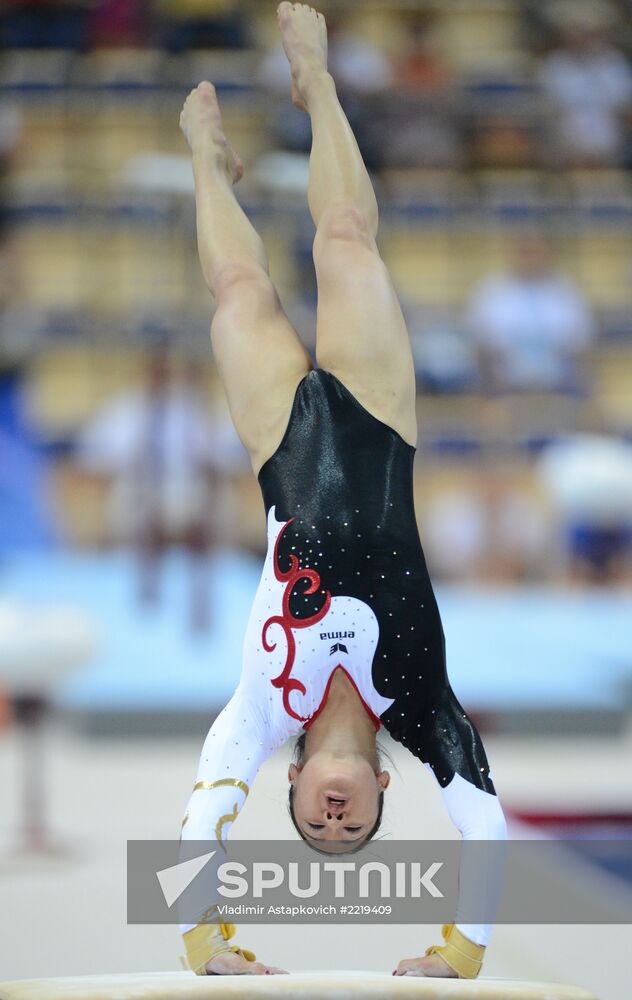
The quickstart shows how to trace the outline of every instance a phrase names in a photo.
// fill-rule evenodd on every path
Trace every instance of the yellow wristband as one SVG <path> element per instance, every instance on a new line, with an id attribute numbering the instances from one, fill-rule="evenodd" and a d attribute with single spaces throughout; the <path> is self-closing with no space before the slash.
<path id="1" fill-rule="evenodd" d="M 426 950 L 426 955 L 437 954 L 462 978 L 476 978 L 481 969 L 486 948 L 473 942 L 459 931 L 454 924 L 447 924 L 442 926 L 442 935 L 446 944 L 442 946 L 432 946 Z"/>
<path id="2" fill-rule="evenodd" d="M 230 951 L 239 954 L 248 961 L 255 961 L 256 957 L 254 953 L 246 949 L 242 949 L 228 944 L 229 939 L 236 933 L 236 925 L 224 923 L 222 924 L 199 924 L 183 935 L 186 952 L 186 959 L 189 969 L 197 975 L 206 975 L 205 967 L 207 963 L 218 954 Z"/>

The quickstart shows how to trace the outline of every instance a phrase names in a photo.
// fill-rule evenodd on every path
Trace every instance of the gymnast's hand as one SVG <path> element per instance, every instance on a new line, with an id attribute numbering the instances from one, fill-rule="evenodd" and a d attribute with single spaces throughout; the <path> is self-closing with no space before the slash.
<path id="1" fill-rule="evenodd" d="M 400 961 L 393 975 L 400 976 L 411 976 L 445 978 L 459 978 L 457 972 L 453 969 L 437 954 L 411 959 L 407 959 Z"/>
<path id="2" fill-rule="evenodd" d="M 206 965 L 205 970 L 208 975 L 261 975 L 288 974 L 287 971 L 276 967 L 268 966 L 263 963 L 249 961 L 242 956 L 234 952 L 223 952 L 213 957 Z"/>

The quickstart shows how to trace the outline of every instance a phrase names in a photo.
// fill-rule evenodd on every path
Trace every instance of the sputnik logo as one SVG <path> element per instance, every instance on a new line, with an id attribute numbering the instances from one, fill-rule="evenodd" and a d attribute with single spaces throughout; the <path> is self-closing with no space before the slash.
<path id="1" fill-rule="evenodd" d="M 157 872 L 156 874 L 168 907 L 171 907 L 184 892 L 217 851 L 207 853 Z"/>

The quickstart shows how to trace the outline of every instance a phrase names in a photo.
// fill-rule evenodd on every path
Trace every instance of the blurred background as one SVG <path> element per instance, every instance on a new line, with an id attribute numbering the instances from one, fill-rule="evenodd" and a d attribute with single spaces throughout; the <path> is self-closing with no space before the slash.
<path id="1" fill-rule="evenodd" d="M 128 927 L 125 922 L 125 842 L 129 837 L 176 838 L 206 729 L 238 683 L 242 637 L 265 548 L 265 520 L 258 486 L 231 424 L 208 340 L 213 306 L 197 263 L 191 168 L 177 119 L 187 92 L 203 78 L 217 86 L 229 139 L 247 165 L 238 197 L 264 238 L 284 307 L 312 353 L 314 345 L 315 293 L 306 192 L 309 120 L 290 105 L 288 66 L 277 39 L 274 2 L 227 0 L 4 0 L 0 9 L 0 950 L 0 978 L 177 968 L 178 938 L 174 928 Z M 483 732 L 513 836 L 630 839 L 632 816 L 632 6 L 628 0 L 341 0 L 321 4 L 329 23 L 331 70 L 375 183 L 382 212 L 379 245 L 394 278 L 409 325 L 417 375 L 420 436 L 414 475 L 419 526 L 444 620 L 452 684 Z M 591 928 L 497 928 L 485 971 L 489 975 L 566 980 L 594 988 L 602 1000 L 630 1000 L 621 947 L 630 926 Z M 318 951 L 298 926 L 279 934 L 255 926 L 240 934 L 267 961 L 296 968 L 393 967 L 400 958 L 420 953 L 437 935 L 410 928 L 318 929 Z M 407 754 L 389 746 L 400 772 L 382 828 L 388 836 L 451 836 L 439 803 Z M 285 805 L 286 748 L 265 767 L 234 832 L 278 837 L 292 837 Z M 612 901 L 632 891 L 632 871 L 605 865 L 593 846 L 575 858 Z M 367 957 L 349 961 L 350 941 Z"/>

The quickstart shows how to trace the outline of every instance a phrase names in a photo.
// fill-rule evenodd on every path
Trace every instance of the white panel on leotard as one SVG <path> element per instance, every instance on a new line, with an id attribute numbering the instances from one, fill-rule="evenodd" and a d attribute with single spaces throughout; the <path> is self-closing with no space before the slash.
<path id="1" fill-rule="evenodd" d="M 372 665 L 379 637 L 378 621 L 372 609 L 364 602 L 352 596 L 339 595 L 332 598 L 328 611 L 314 624 L 302 628 L 299 620 L 289 622 L 295 647 L 290 677 L 303 683 L 307 691 L 293 690 L 288 698 L 290 708 L 303 719 L 311 717 L 321 705 L 331 673 L 338 666 L 343 666 L 356 685 L 363 700 L 378 718 L 393 704 L 393 699 L 383 697 L 375 689 L 372 677 Z M 249 690 L 260 690 L 273 716 L 275 728 L 280 737 L 284 727 L 286 738 L 296 733 L 297 727 L 284 707 L 282 691 L 271 686 L 271 680 L 281 674 L 285 666 L 288 643 L 282 624 L 274 622 L 265 628 L 271 618 L 283 618 L 283 597 L 287 583 L 276 579 L 274 557 L 277 541 L 286 524 L 275 519 L 275 506 L 268 512 L 268 550 L 260 582 L 250 616 L 244 642 L 243 682 Z M 264 648 L 264 632 L 268 646 L 275 645 L 273 650 Z"/>

